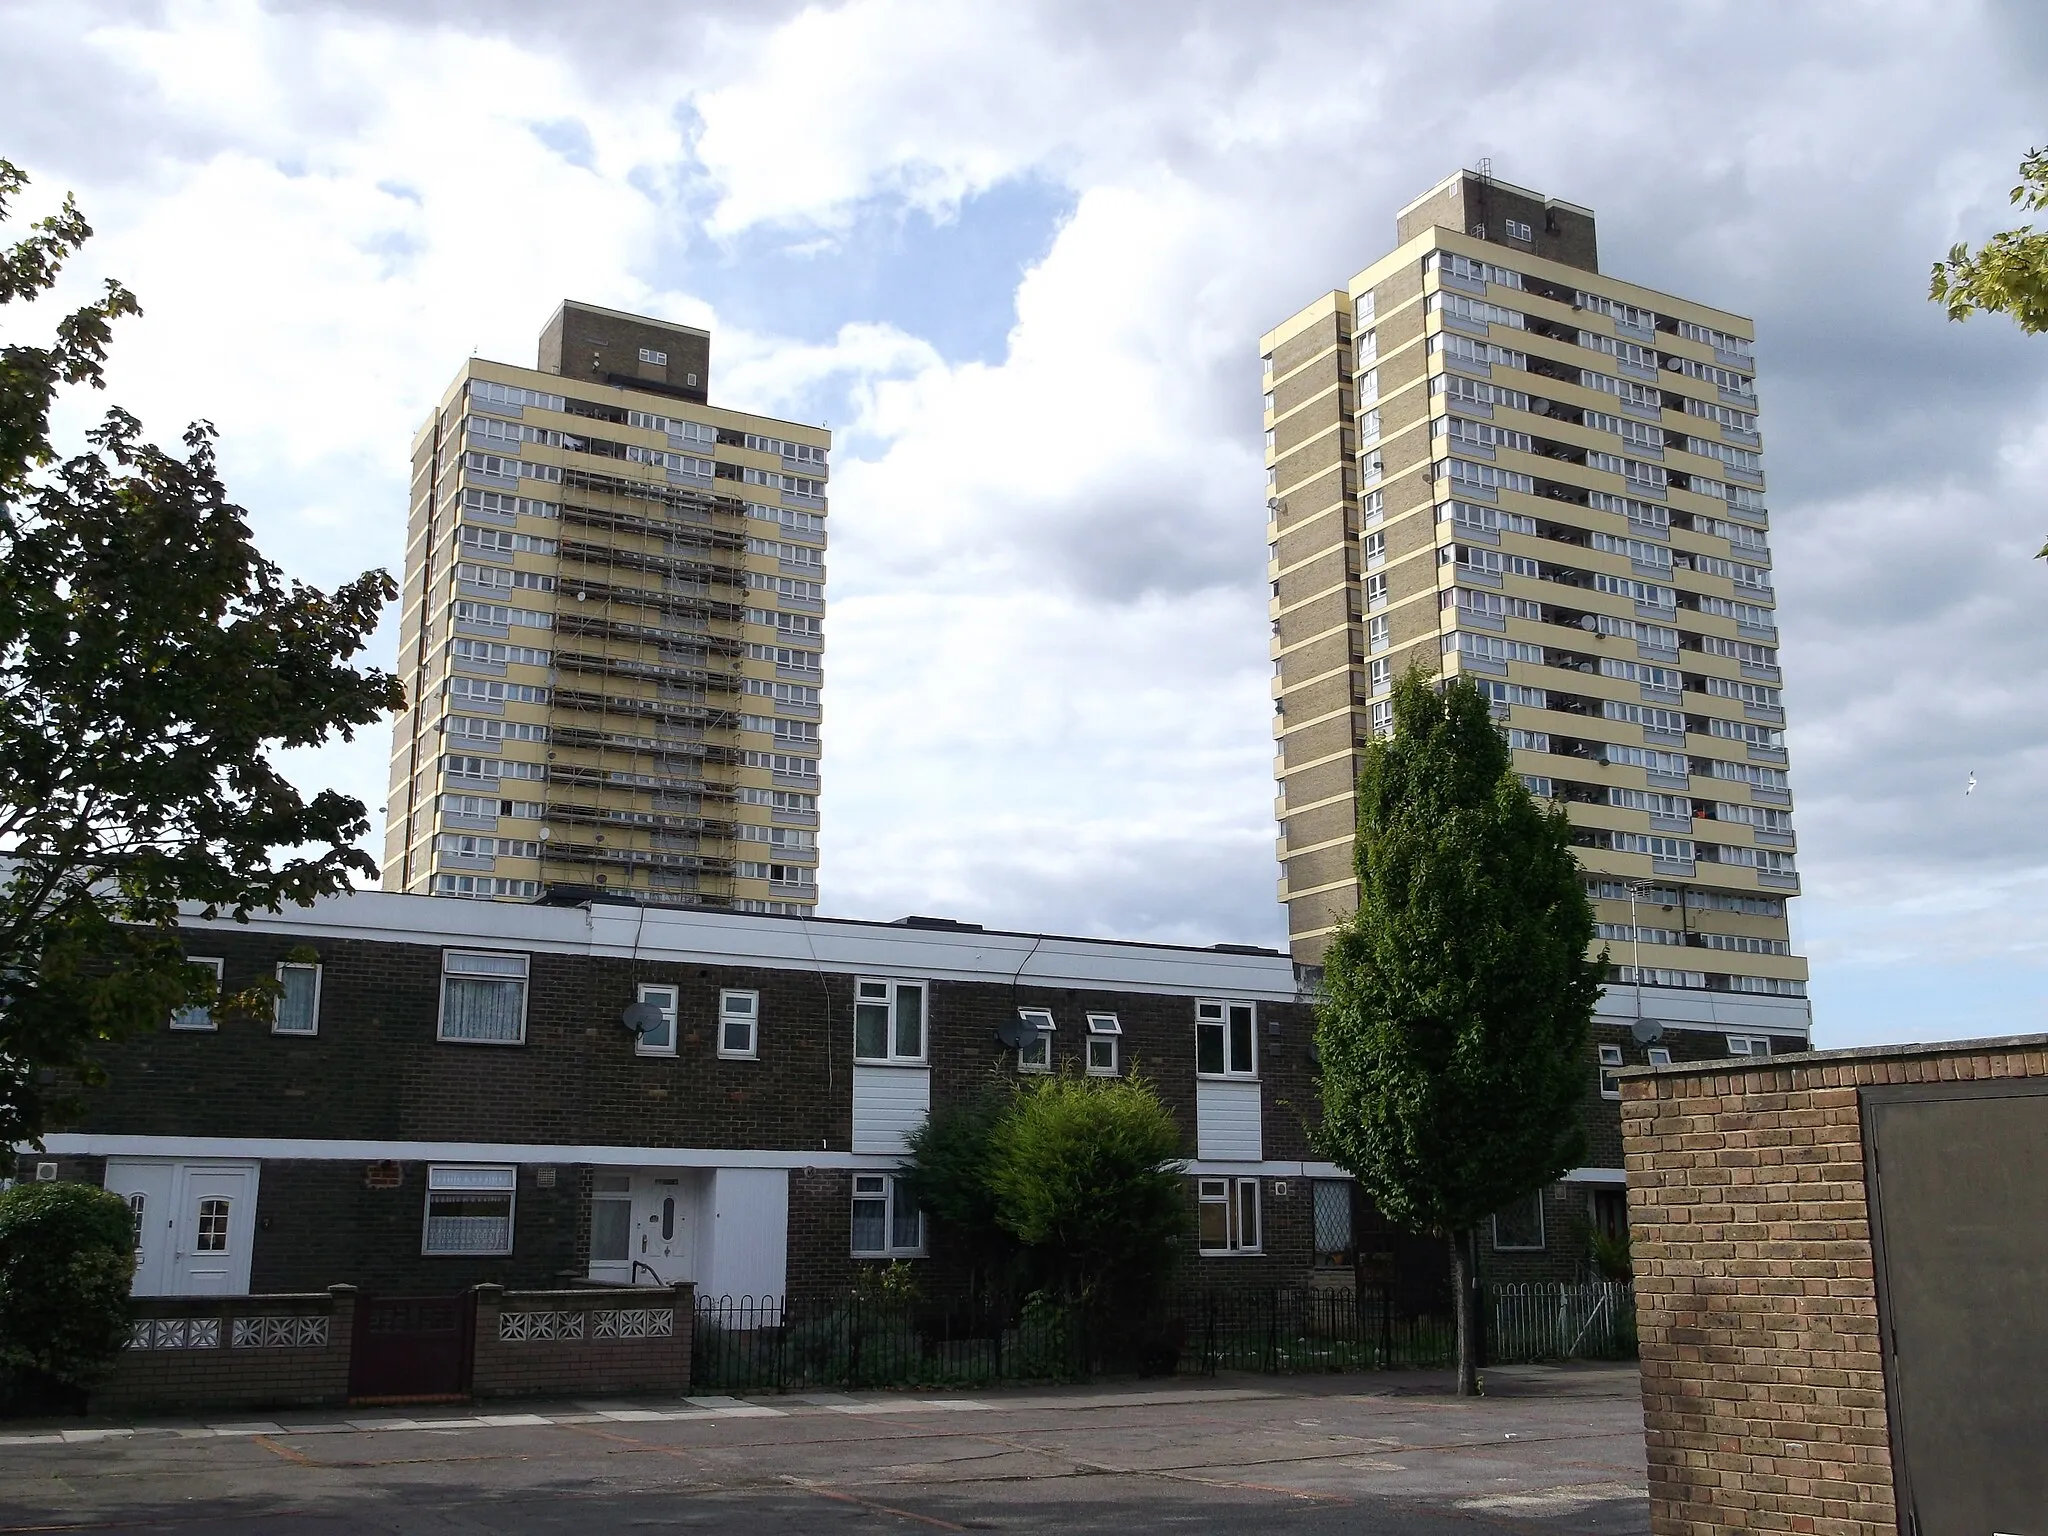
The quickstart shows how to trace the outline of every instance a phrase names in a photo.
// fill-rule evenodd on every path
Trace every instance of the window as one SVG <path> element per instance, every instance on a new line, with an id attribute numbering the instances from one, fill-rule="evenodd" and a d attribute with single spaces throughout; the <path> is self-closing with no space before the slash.
<path id="1" fill-rule="evenodd" d="M 1666 1047 L 1650 1047 L 1647 1052 L 1648 1064 L 1652 1067 L 1669 1067 L 1672 1063 L 1672 1057 L 1670 1049 Z"/>
<path id="2" fill-rule="evenodd" d="M 638 360 L 642 363 L 666 367 L 668 360 L 666 352 L 661 350 L 643 347 L 638 349 Z"/>
<path id="3" fill-rule="evenodd" d="M 207 1197 L 199 1201 L 197 1211 L 197 1224 L 194 1247 L 197 1253 L 223 1253 L 228 1251 L 229 1245 L 231 1202 L 228 1197 Z"/>
<path id="4" fill-rule="evenodd" d="M 1086 1070 L 1088 1075 L 1113 1076 L 1118 1074 L 1119 1041 L 1121 1034 L 1120 1022 L 1115 1014 L 1091 1013 L 1087 1015 Z"/>
<path id="5" fill-rule="evenodd" d="M 1346 1180 L 1316 1180 L 1311 1183 L 1315 1268 L 1351 1270 L 1355 1259 L 1353 1228 L 1352 1185 Z"/>
<path id="6" fill-rule="evenodd" d="M 445 951 L 441 1011 L 437 1037 L 444 1041 L 522 1044 L 529 959 L 522 954 Z"/>
<path id="7" fill-rule="evenodd" d="M 313 1035 L 317 1033 L 321 967 L 316 963 L 284 962 L 276 966 L 276 975 L 282 989 L 275 1006 L 273 1018 L 273 1034 Z"/>
<path id="8" fill-rule="evenodd" d="M 137 1192 L 125 1196 L 131 1215 L 134 1252 L 139 1256 L 143 1250 L 147 1197 L 145 1193 Z"/>
<path id="9" fill-rule="evenodd" d="M 854 1051 L 856 1061 L 922 1063 L 925 1057 L 924 1044 L 925 984 L 860 977 L 856 984 Z"/>
<path id="10" fill-rule="evenodd" d="M 1543 1192 L 1540 1188 L 1495 1214 L 1492 1220 L 1494 1249 L 1502 1251 L 1536 1251 L 1545 1248 Z"/>
<path id="11" fill-rule="evenodd" d="M 1529 223 L 1506 218 L 1505 223 L 1507 239 L 1533 244 L 1533 230 Z"/>
<path id="12" fill-rule="evenodd" d="M 1205 1179 L 1198 1180 L 1198 1246 L 1203 1254 L 1254 1253 L 1260 1251 L 1259 1182 L 1257 1178 L 1227 1179 Z"/>
<path id="13" fill-rule="evenodd" d="M 1618 1099 L 1620 1095 L 1619 1079 L 1614 1073 L 1623 1063 L 1623 1048 L 1617 1044 L 1603 1044 L 1598 1047 L 1599 1064 L 1599 1087 L 1602 1097 Z"/>
<path id="14" fill-rule="evenodd" d="M 591 1244 L 590 1257 L 593 1262 L 623 1263 L 630 1259 L 631 1217 L 631 1175 L 598 1173 L 593 1176 L 593 1197 L 591 1207 Z"/>
<path id="15" fill-rule="evenodd" d="M 1729 1056 L 1769 1056 L 1771 1052 L 1771 1040 L 1767 1037 L 1755 1036 L 1730 1035 L 1725 1038 Z"/>
<path id="16" fill-rule="evenodd" d="M 429 1165 L 422 1253 L 427 1256 L 507 1255 L 512 1251 L 513 1215 L 517 1171 L 511 1167 Z"/>
<path id="17" fill-rule="evenodd" d="M 1056 1025 L 1049 1010 L 1041 1008 L 1019 1008 L 1019 1019 L 1036 1032 L 1032 1042 L 1018 1049 L 1018 1071 L 1023 1072 L 1048 1072 L 1051 1068 L 1051 1047 Z"/>
<path id="18" fill-rule="evenodd" d="M 1391 658 L 1380 657 L 1371 660 L 1369 668 L 1370 691 L 1375 697 L 1391 692 Z"/>
<path id="19" fill-rule="evenodd" d="M 731 1059 L 756 1059 L 758 1052 L 758 1025 L 759 997 L 756 991 L 722 990 L 720 994 L 720 1010 L 718 1055 Z"/>
<path id="20" fill-rule="evenodd" d="M 170 1017 L 170 1027 L 174 1029 L 212 1031 L 217 1028 L 210 1002 L 174 1009 Z M 202 957 L 187 957 L 186 966 L 210 977 L 216 996 L 219 992 L 225 964 L 220 958 Z"/>
<path id="21" fill-rule="evenodd" d="M 855 1256 L 923 1256 L 923 1216 L 901 1180 L 889 1175 L 855 1174 L 852 1213 L 852 1251 Z"/>
<path id="22" fill-rule="evenodd" d="M 1255 1047 L 1255 1009 L 1251 1002 L 1206 1000 L 1197 1002 L 1197 1071 L 1199 1075 L 1250 1077 L 1256 1074 Z"/>
<path id="23" fill-rule="evenodd" d="M 1369 649 L 1375 653 L 1390 648 L 1390 618 L 1385 615 L 1379 615 L 1369 620 L 1367 628 Z"/>
<path id="24" fill-rule="evenodd" d="M 659 1011 L 660 1023 L 636 1036 L 635 1054 L 654 1056 L 675 1056 L 677 1049 L 678 989 L 670 985 L 640 984 L 637 990 L 637 1001 Z"/>
<path id="25" fill-rule="evenodd" d="M 1362 541 L 1363 555 L 1369 567 L 1374 567 L 1384 562 L 1386 558 L 1387 548 L 1386 534 L 1384 530 L 1376 530 L 1367 533 Z"/>
<path id="26" fill-rule="evenodd" d="M 1365 605 L 1370 609 L 1382 607 L 1387 603 L 1389 595 L 1387 574 L 1383 572 L 1377 572 L 1367 576 L 1364 585 Z"/>

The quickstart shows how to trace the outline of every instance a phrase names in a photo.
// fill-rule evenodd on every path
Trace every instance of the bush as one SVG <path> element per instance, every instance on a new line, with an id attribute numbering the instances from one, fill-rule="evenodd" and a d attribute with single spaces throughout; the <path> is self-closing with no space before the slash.
<path id="1" fill-rule="evenodd" d="M 125 1201 L 115 1193 L 79 1183 L 31 1183 L 0 1193 L 0 1365 L 22 1377 L 84 1389 L 107 1377 L 129 1333 L 129 1292 L 133 1270 L 133 1218 Z"/>
<path id="2" fill-rule="evenodd" d="M 1096 1307 L 1150 1303 L 1164 1287 L 1189 1215 L 1179 1173 L 1179 1130 L 1148 1082 L 1139 1076 L 1098 1080 L 1067 1072 L 1020 1088 L 1009 1111 L 994 1127 L 988 1177 L 1001 1225 L 1031 1251 L 1059 1296 Z"/>

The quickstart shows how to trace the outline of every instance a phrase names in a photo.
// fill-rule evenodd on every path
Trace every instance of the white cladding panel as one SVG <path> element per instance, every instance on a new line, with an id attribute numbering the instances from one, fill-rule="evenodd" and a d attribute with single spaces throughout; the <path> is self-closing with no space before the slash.
<path id="1" fill-rule="evenodd" d="M 713 1174 L 712 1217 L 708 1230 L 709 1256 L 701 1262 L 699 1294 L 712 1298 L 782 1296 L 786 1286 L 789 1175 L 786 1170 L 721 1168 Z"/>
<path id="2" fill-rule="evenodd" d="M 1263 1156 L 1260 1086 L 1257 1082 L 1197 1079 L 1197 1156 L 1204 1161 L 1261 1161 Z"/>
<path id="3" fill-rule="evenodd" d="M 926 1067 L 891 1067 L 854 1065 L 853 1071 L 852 1114 L 852 1149 L 853 1153 L 898 1154 L 904 1152 L 906 1139 L 928 1116 L 930 1105 L 930 1072 Z"/>

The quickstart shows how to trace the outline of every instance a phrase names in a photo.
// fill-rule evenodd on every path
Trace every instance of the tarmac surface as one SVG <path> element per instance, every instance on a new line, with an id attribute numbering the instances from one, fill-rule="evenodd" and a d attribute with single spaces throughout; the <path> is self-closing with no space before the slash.
<path id="1" fill-rule="evenodd" d="M 1631 1536 L 1649 1531 L 1639 1401 L 1633 1367 L 1518 1367 L 1487 1372 L 1486 1397 L 1458 1401 L 1441 1373 L 1216 1380 L 921 1396 L 881 1393 L 517 1405 L 495 1413 L 459 1408 L 329 1410 L 275 1418 L 91 1425 L 50 1421 L 0 1428 L 0 1533 L 86 1531 L 114 1536 L 366 1536 L 370 1533 L 502 1533 L 519 1536 L 703 1530 L 738 1536 L 823 1532 L 960 1532 L 1391 1533 L 1413 1536 L 1507 1532 Z"/>

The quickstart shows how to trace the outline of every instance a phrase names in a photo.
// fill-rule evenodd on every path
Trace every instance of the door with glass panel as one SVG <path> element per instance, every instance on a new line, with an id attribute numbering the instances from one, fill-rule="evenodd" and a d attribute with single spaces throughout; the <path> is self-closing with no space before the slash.
<path id="1" fill-rule="evenodd" d="M 634 1240 L 632 1174 L 601 1172 L 593 1173 L 590 1228 L 591 1236 L 589 1275 L 590 1279 L 624 1284 L 631 1282 L 632 1248 Z"/>
<path id="2" fill-rule="evenodd" d="M 178 1166 L 175 1183 L 169 1292 L 178 1295 L 231 1295 L 248 1293 L 253 1240 L 257 1178 L 257 1165 L 187 1164 Z"/>
<path id="3" fill-rule="evenodd" d="M 641 1173 L 634 1176 L 628 1283 L 647 1285 L 667 1285 L 694 1279 L 699 1181 L 695 1176 L 677 1173 Z"/>
<path id="4" fill-rule="evenodd" d="M 171 1257 L 176 1224 L 176 1188 L 178 1165 L 168 1161 L 110 1159 L 105 1166 L 104 1187 L 127 1201 L 133 1225 L 135 1252 L 135 1270 L 131 1286 L 132 1294 L 140 1296 L 170 1295 Z"/>

